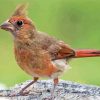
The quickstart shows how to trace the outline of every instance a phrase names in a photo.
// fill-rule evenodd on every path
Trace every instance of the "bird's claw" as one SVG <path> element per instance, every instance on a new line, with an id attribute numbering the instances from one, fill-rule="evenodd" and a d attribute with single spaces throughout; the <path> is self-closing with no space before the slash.
<path id="1" fill-rule="evenodd" d="M 45 98 L 42 100 L 54 100 L 54 97 L 50 97 L 49 98 Z"/>
<path id="2" fill-rule="evenodd" d="M 20 96 L 27 96 L 29 93 L 29 91 L 25 91 L 27 92 L 22 92 L 9 94 L 9 97 Z"/>
<path id="3" fill-rule="evenodd" d="M 28 95 L 30 91 L 20 91 L 18 94 L 18 96 L 27 96 Z"/>

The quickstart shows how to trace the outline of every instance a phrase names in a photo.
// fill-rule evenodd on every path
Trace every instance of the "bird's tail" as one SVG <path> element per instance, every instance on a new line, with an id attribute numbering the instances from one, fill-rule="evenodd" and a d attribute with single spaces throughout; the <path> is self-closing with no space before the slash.
<path id="1" fill-rule="evenodd" d="M 100 56 L 100 50 L 93 50 L 89 49 L 91 50 L 85 49 L 87 50 L 76 50 L 75 53 L 75 58 L 79 58 L 88 57 L 93 57 Z"/>

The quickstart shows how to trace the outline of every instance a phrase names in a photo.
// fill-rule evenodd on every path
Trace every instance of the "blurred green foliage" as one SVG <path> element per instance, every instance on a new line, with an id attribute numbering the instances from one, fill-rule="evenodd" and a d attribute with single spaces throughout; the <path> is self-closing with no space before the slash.
<path id="1" fill-rule="evenodd" d="M 59 39 L 63 40 L 74 48 L 84 48 L 88 49 L 89 48 L 96 49 L 100 49 L 100 44 L 99 46 L 100 40 L 100 1 L 98 0 L 0 0 L 0 23 L 1 23 L 7 19 L 8 19 L 11 14 L 17 5 L 21 3 L 29 3 L 29 7 L 28 11 L 29 13 L 29 17 L 33 20 L 36 25 L 38 30 L 46 32 L 48 32 L 49 35 L 54 36 Z M 0 82 L 5 84 L 8 86 L 10 86 L 23 81 L 30 79 L 32 79 L 33 78 L 29 76 L 24 72 L 20 69 L 15 60 L 13 50 L 13 39 L 10 33 L 2 30 L 0 30 Z M 87 58 L 71 60 L 70 65 L 73 68 L 69 70 L 70 71 L 64 73 L 61 77 L 61 79 L 69 80 L 78 82 L 82 83 L 100 85 L 100 58 L 94 57 L 96 58 Z"/>

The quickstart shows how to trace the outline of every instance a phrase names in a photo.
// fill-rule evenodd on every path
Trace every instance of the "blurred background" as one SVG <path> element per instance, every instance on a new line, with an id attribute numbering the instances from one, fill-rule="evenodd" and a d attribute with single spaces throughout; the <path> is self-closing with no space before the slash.
<path id="1" fill-rule="evenodd" d="M 7 19 L 8 19 L 11 14 L 18 4 L 23 3 L 29 3 L 28 13 L 29 17 L 33 20 L 38 29 L 38 30 L 46 32 L 50 35 L 62 40 L 69 44 L 72 48 L 81 49 L 85 48 L 86 49 L 92 48 L 93 49 L 100 49 L 100 0 L 0 0 L 0 23 L 1 23 Z M 15 60 L 14 54 L 13 51 L 13 39 L 10 33 L 2 30 L 0 30 L 0 83 L 2 83 L 9 87 L 21 82 L 32 79 L 33 78 L 29 76 L 24 72 L 20 69 Z M 100 58 L 96 57 L 92 58 L 74 59 L 69 63 L 72 68 L 69 71 L 64 73 L 61 77 L 61 79 L 73 81 L 81 83 L 97 85 L 100 85 Z"/>

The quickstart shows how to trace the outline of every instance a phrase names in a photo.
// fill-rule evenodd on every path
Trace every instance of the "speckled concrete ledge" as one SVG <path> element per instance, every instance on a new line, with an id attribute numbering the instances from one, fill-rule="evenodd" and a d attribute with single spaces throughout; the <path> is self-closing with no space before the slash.
<path id="1" fill-rule="evenodd" d="M 58 85 L 55 90 L 54 95 L 55 99 L 54 97 L 54 100 L 100 100 L 100 87 L 98 86 L 91 85 L 79 84 L 75 82 L 66 81 L 62 80 L 61 79 Z M 30 93 L 28 95 L 24 96 L 17 96 L 17 95 L 12 97 L 8 96 L 12 94 L 17 94 L 20 90 L 23 87 L 30 82 L 30 81 L 31 80 L 27 81 L 23 83 L 15 85 L 15 86 L 8 90 L 0 90 L 0 100 L 51 100 L 50 98 L 51 94 L 50 89 L 51 91 L 53 87 L 53 83 L 52 80 L 43 80 L 39 81 L 29 88 L 29 90 L 31 89 Z"/>

